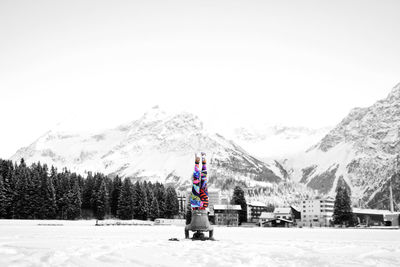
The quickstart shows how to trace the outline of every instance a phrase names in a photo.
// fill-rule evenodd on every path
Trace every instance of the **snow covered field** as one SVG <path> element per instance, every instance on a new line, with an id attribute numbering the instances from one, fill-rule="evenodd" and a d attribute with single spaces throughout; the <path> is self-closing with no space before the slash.
<path id="1" fill-rule="evenodd" d="M 0 266 L 211 266 L 400 266 L 400 230 L 333 229 L 314 229 L 238 228 L 216 227 L 214 235 L 219 242 L 182 240 L 178 242 L 167 241 L 172 237 L 183 238 L 184 232 L 183 227 L 173 226 L 111 226 L 95 227 L 93 221 L 21 221 L 0 220 Z M 64 224 L 61 226 L 41 226 L 37 224 Z"/>

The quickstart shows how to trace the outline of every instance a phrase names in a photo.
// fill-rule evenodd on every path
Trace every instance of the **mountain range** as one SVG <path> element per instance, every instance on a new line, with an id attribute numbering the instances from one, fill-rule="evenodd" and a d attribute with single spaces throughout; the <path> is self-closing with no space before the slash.
<path id="1" fill-rule="evenodd" d="M 96 171 L 109 175 L 127 177 L 137 180 L 158 181 L 172 184 L 181 190 L 186 190 L 190 188 L 192 174 L 194 166 L 194 152 L 207 151 L 210 187 L 219 188 L 225 191 L 231 190 L 234 185 L 239 184 L 248 189 L 251 194 L 264 192 L 268 192 L 268 199 L 275 202 L 287 198 L 294 198 L 293 192 L 297 186 L 287 186 L 288 180 L 285 172 L 277 161 L 264 162 L 251 155 L 234 142 L 225 138 L 217 133 L 209 132 L 198 117 L 189 113 L 169 114 L 156 106 L 139 118 L 129 123 L 121 125 L 115 128 L 95 133 L 79 133 L 56 129 L 48 132 L 27 147 L 19 149 L 11 159 L 18 162 L 22 157 L 29 163 L 40 161 L 61 168 L 66 167 L 73 171 L 84 174 L 90 171 Z M 279 196 L 279 191 L 289 191 L 287 196 Z M 304 187 L 302 192 L 306 194 L 308 190 Z"/>
<path id="2" fill-rule="evenodd" d="M 389 195 L 387 191 L 382 195 L 382 190 L 386 190 L 389 179 L 397 172 L 397 158 L 400 152 L 400 83 L 392 89 L 388 96 L 369 107 L 353 109 L 341 122 L 318 142 L 308 150 L 282 162 L 292 179 L 304 184 L 322 194 L 334 195 L 337 185 L 345 185 L 351 189 L 353 200 L 367 205 L 378 200 L 374 197 L 378 194 L 384 197 Z"/>
<path id="3" fill-rule="evenodd" d="M 54 129 L 44 134 L 29 146 L 19 149 L 11 159 L 17 161 L 23 158 L 28 162 L 41 161 L 59 168 L 66 167 L 73 171 L 81 173 L 96 171 L 111 175 L 171 183 L 181 190 L 190 188 L 194 152 L 204 151 L 208 153 L 210 187 L 220 188 L 224 191 L 230 191 L 234 185 L 239 184 L 246 188 L 248 195 L 253 199 L 276 203 L 289 203 L 316 194 L 333 196 L 338 185 L 345 185 L 351 189 L 354 201 L 367 204 L 373 201 L 377 201 L 376 196 L 382 196 L 389 178 L 393 175 L 396 158 L 400 151 L 400 83 L 393 88 L 388 97 L 369 107 L 353 109 L 336 127 L 315 129 L 279 126 L 238 127 L 225 137 L 204 127 L 203 123 L 196 115 L 184 112 L 175 114 L 167 113 L 157 106 L 148 111 L 140 118 L 112 129 L 91 133 Z"/>

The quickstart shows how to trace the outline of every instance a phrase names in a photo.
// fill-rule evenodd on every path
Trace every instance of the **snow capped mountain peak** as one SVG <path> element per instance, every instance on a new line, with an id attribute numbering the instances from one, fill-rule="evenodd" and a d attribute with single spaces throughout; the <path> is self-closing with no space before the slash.
<path id="1" fill-rule="evenodd" d="M 400 83 L 394 87 L 386 98 L 377 102 L 370 107 L 353 109 L 347 116 L 318 143 L 306 152 L 289 161 L 288 168 L 292 168 L 292 176 L 296 179 L 321 192 L 334 194 L 337 185 L 344 183 L 351 188 L 355 199 L 361 199 L 367 204 L 387 181 L 392 174 L 395 158 L 400 152 Z"/>
<path id="2" fill-rule="evenodd" d="M 166 111 L 163 110 L 157 105 L 153 107 L 142 116 L 141 120 L 145 122 L 149 122 L 163 120 L 168 116 Z"/>
<path id="3" fill-rule="evenodd" d="M 392 101 L 395 100 L 400 100 L 400 83 L 398 83 L 392 90 L 388 97 L 388 100 Z"/>
<path id="4" fill-rule="evenodd" d="M 217 133 L 213 133 L 204 128 L 203 124 L 197 116 L 187 112 L 175 113 L 167 112 L 156 106 L 138 119 L 115 128 L 88 134 L 73 132 L 66 133 L 53 130 L 42 136 L 28 147 L 20 149 L 11 159 L 18 162 L 23 157 L 27 163 L 31 163 L 39 161 L 59 168 L 66 167 L 75 172 L 82 173 L 89 171 L 98 171 L 110 175 L 117 175 L 139 179 L 172 183 L 179 187 L 187 189 L 190 185 L 194 165 L 193 160 L 194 152 L 206 151 L 209 164 L 210 183 L 217 188 L 227 189 L 239 183 L 248 187 L 269 188 L 268 191 L 278 183 L 284 179 L 283 170 L 274 162 L 267 164 L 253 157 L 235 143 L 226 139 Z"/>
<path id="5" fill-rule="evenodd" d="M 249 127 L 242 127 L 234 129 L 231 137 L 234 141 L 247 149 L 251 153 L 260 158 L 267 159 L 277 159 L 286 158 L 290 156 L 304 151 L 324 136 L 331 128 L 327 127 L 318 129 L 313 129 L 305 127 L 298 127 L 278 125 L 269 125 L 266 124 Z"/>

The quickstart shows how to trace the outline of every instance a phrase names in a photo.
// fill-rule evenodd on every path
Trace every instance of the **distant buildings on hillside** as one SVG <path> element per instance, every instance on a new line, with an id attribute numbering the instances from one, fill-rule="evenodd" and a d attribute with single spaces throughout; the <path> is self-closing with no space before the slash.
<path id="1" fill-rule="evenodd" d="M 274 207 L 258 201 L 247 202 L 247 216 L 248 222 L 257 224 L 266 227 L 326 227 L 333 226 L 334 198 L 326 197 L 328 198 L 318 198 L 302 200 L 299 207 L 292 206 L 284 207 Z M 242 208 L 238 205 L 230 205 L 230 196 L 222 194 L 220 190 L 212 188 L 209 192 L 209 211 L 210 221 L 218 225 L 225 225 L 238 226 L 238 213 Z M 361 226 L 399 226 L 399 213 L 396 213 L 384 210 L 377 210 L 353 208 L 353 213 L 356 215 Z M 191 191 L 179 193 L 180 213 L 184 215 L 189 204 L 188 203 Z"/>

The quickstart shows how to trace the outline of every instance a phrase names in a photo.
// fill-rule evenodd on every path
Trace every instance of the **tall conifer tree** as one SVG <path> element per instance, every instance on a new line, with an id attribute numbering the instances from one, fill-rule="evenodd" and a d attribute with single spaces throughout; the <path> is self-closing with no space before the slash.
<path id="1" fill-rule="evenodd" d="M 110 199 L 110 209 L 112 216 L 117 217 L 118 203 L 120 192 L 121 192 L 122 184 L 121 178 L 118 176 L 116 176 L 113 181 L 113 187 Z"/>
<path id="2" fill-rule="evenodd" d="M 168 187 L 165 194 L 166 194 L 165 201 L 165 214 L 166 218 L 173 218 L 174 216 L 179 214 L 179 203 L 176 191 L 175 190 L 173 187 Z"/>
<path id="3" fill-rule="evenodd" d="M 96 218 L 100 220 L 103 220 L 108 212 L 109 203 L 108 202 L 108 192 L 106 186 L 106 182 L 104 178 L 105 177 L 102 177 L 99 189 L 98 188 L 96 199 L 95 206 L 96 204 Z"/>
<path id="4" fill-rule="evenodd" d="M 5 208 L 5 212 L 6 212 L 5 218 L 9 219 L 13 218 L 14 214 L 14 206 L 15 184 L 15 171 L 14 166 L 12 161 L 10 161 L 0 160 L 0 174 L 3 178 L 4 194 L 3 207 Z"/>
<path id="5" fill-rule="evenodd" d="M 148 206 L 146 191 L 143 185 L 142 185 L 137 181 L 134 186 L 134 191 L 133 189 L 134 194 L 133 197 L 134 201 L 133 205 L 134 209 L 134 218 L 142 220 L 146 220 L 148 215 Z"/>
<path id="6" fill-rule="evenodd" d="M 48 172 L 47 165 L 43 165 L 43 167 L 40 173 L 40 193 L 42 202 L 40 206 L 40 213 L 43 218 L 48 219 L 54 219 L 56 215 L 56 206 L 55 191 L 52 177 L 48 175 Z M 54 176 L 54 173 L 50 174 Z"/>
<path id="7" fill-rule="evenodd" d="M 24 159 L 21 159 L 20 164 L 16 166 L 16 180 L 15 197 L 14 202 L 15 200 L 15 217 L 19 219 L 25 219 L 30 217 L 30 204 L 28 196 L 29 192 L 30 176 L 30 172 L 28 168 L 25 163 Z"/>
<path id="8" fill-rule="evenodd" d="M 351 202 L 351 198 L 350 193 L 346 187 L 345 186 L 342 186 L 338 187 L 337 192 L 335 199 L 334 205 L 333 220 L 335 224 L 340 224 L 348 226 L 353 226 L 356 224 L 357 220 L 355 216 L 352 211 Z"/>
<path id="9" fill-rule="evenodd" d="M 81 216 L 81 203 L 82 205 L 81 198 L 81 194 L 79 186 L 79 182 L 78 179 L 74 179 L 72 188 L 69 190 L 65 197 L 66 197 L 66 209 L 65 213 L 66 219 L 72 220 L 79 219 Z"/>
<path id="10" fill-rule="evenodd" d="M 4 184 L 2 175 L 0 173 L 0 219 L 2 219 L 6 218 L 6 209 L 5 202 L 6 204 L 5 198 L 6 200 Z"/>
<path id="11" fill-rule="evenodd" d="M 247 222 L 247 205 L 243 190 L 240 186 L 236 186 L 234 189 L 233 195 L 231 200 L 231 204 L 235 205 L 239 205 L 241 206 L 241 210 L 239 214 L 239 224 L 241 224 L 243 222 Z"/>
<path id="12" fill-rule="evenodd" d="M 117 216 L 119 218 L 123 220 L 128 220 L 133 219 L 134 214 L 133 205 L 133 187 L 130 179 L 129 178 L 125 178 L 122 185 L 118 201 Z"/>

